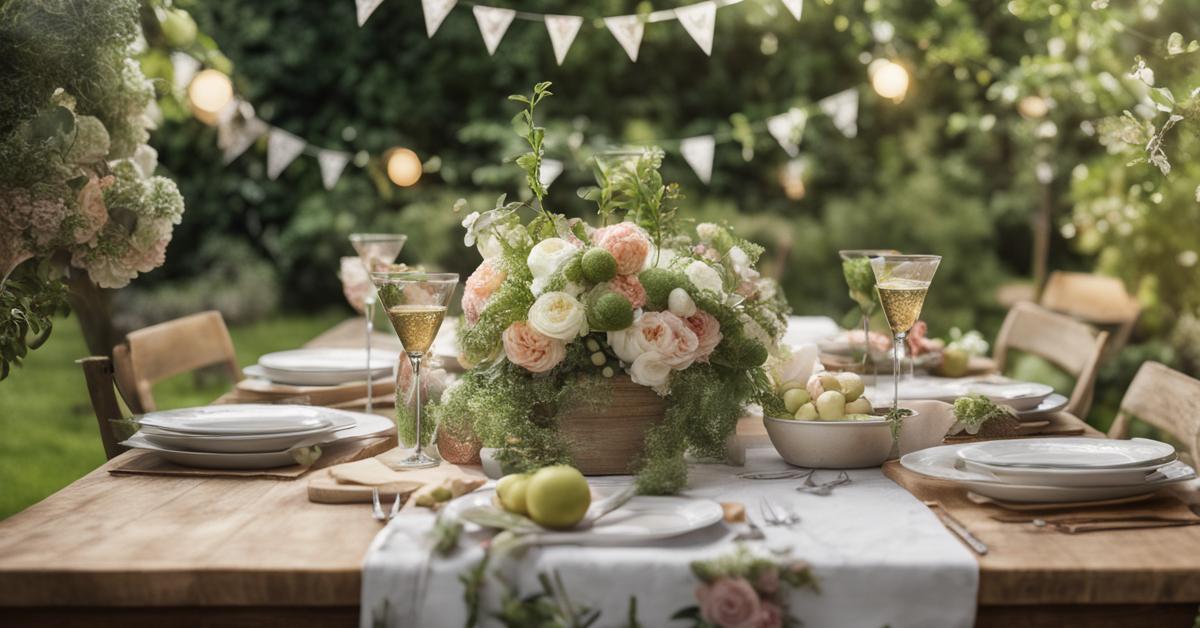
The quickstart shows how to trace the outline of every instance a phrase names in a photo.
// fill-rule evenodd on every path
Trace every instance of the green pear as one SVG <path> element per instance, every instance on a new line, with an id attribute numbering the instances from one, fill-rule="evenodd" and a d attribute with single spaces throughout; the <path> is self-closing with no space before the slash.
<path id="1" fill-rule="evenodd" d="M 860 398 L 866 388 L 861 378 L 857 373 L 849 372 L 842 372 L 837 376 L 843 393 L 847 402 L 853 402 Z"/>
<path id="2" fill-rule="evenodd" d="M 861 414 L 868 415 L 872 413 L 873 407 L 870 401 L 865 397 L 860 397 L 847 403 L 845 406 L 844 411 L 848 414 Z"/>
<path id="3" fill-rule="evenodd" d="M 785 392 L 783 396 L 784 405 L 789 413 L 795 414 L 801 406 L 811 401 L 811 397 L 805 389 L 801 388 L 793 388 Z"/>
<path id="4" fill-rule="evenodd" d="M 540 469 L 529 479 L 525 494 L 525 499 L 529 515 L 535 522 L 544 527 L 554 529 L 568 529 L 574 527 L 583 519 L 591 503 L 590 487 L 582 474 L 575 468 L 565 465 L 558 465 Z"/>
<path id="5" fill-rule="evenodd" d="M 844 419 L 846 411 L 846 399 L 842 392 L 834 390 L 827 390 L 820 395 L 815 402 L 821 421 L 832 421 Z"/>
<path id="6" fill-rule="evenodd" d="M 815 420 L 819 420 L 819 414 L 815 405 L 811 402 L 808 402 L 801 405 L 797 410 L 794 416 L 795 419 L 800 420 L 807 420 L 811 421 Z"/>

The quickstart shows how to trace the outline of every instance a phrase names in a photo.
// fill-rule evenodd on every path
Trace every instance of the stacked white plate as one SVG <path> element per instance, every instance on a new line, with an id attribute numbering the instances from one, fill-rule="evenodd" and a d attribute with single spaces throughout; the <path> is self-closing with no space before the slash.
<path id="1" fill-rule="evenodd" d="M 925 476 L 955 482 L 980 495 L 1006 501 L 1047 503 L 1104 500 L 1148 494 L 1168 485 L 1193 479 L 1197 476 L 1192 468 L 1177 460 L 1174 447 L 1166 443 L 1146 439 L 1116 440 L 1096 438 L 1071 437 L 1067 438 L 1018 439 L 941 446 L 910 453 L 900 459 L 905 468 Z"/>
<path id="2" fill-rule="evenodd" d="M 243 370 L 248 377 L 266 379 L 275 383 L 306 386 L 332 386 L 378 378 L 390 375 L 399 358 L 398 352 L 378 349 L 372 351 L 369 366 L 365 349 L 322 348 L 318 349 L 300 349 L 271 353 L 261 356 L 257 364 Z"/>
<path id="3" fill-rule="evenodd" d="M 228 404 L 149 413 L 138 419 L 140 430 L 123 444 L 129 447 L 154 451 L 171 462 L 187 466 L 228 469 L 256 469 L 293 465 L 312 446 L 385 434 L 393 428 L 392 421 L 380 416 L 312 406 L 249 404 Z"/>
<path id="4" fill-rule="evenodd" d="M 959 379 L 928 376 L 918 376 L 900 380 L 899 395 L 901 400 L 938 400 L 952 403 L 959 397 L 978 394 L 985 396 L 995 403 L 1005 405 L 1014 409 L 1021 420 L 1033 420 L 1040 416 L 1061 410 L 1067 406 L 1069 400 L 1065 396 L 1055 393 L 1051 386 L 996 377 Z M 866 389 L 865 393 L 876 407 L 890 407 L 893 393 L 889 376 L 880 376 L 877 384 Z"/>

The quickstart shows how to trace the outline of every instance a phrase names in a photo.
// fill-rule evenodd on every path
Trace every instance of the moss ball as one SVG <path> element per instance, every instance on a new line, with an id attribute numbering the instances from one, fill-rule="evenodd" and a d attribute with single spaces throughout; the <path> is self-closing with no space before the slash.
<path id="1" fill-rule="evenodd" d="M 581 258 L 584 256 L 574 255 L 563 267 L 563 275 L 569 282 L 578 283 L 584 279 L 585 275 L 582 267 Z"/>
<path id="2" fill-rule="evenodd" d="M 603 331 L 618 331 L 629 327 L 633 322 L 633 310 L 631 304 L 625 297 L 610 291 L 603 291 L 591 301 L 587 310 L 588 322 L 592 329 Z"/>
<path id="3" fill-rule="evenodd" d="M 617 264 L 613 255 L 605 249 L 599 248 L 591 248 L 583 255 L 581 260 L 583 277 L 594 283 L 600 283 L 610 280 L 617 275 Z"/>
<path id="4" fill-rule="evenodd" d="M 752 368 L 760 366 L 767 360 L 768 354 L 766 349 L 761 343 L 742 336 L 725 338 L 717 348 L 726 363 L 733 367 L 740 368 Z"/>
<path id="5" fill-rule="evenodd" d="M 685 279 L 680 273 L 660 268 L 651 268 L 641 272 L 638 277 L 647 295 L 647 303 L 660 311 L 667 308 L 671 290 L 685 286 Z"/>

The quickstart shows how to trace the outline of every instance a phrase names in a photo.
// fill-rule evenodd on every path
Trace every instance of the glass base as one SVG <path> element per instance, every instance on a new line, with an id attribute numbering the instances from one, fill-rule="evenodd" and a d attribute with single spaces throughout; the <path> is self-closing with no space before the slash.
<path id="1" fill-rule="evenodd" d="M 419 469 L 435 467 L 439 465 L 439 461 L 432 458 L 422 452 L 416 452 L 392 464 L 391 466 L 406 469 Z"/>

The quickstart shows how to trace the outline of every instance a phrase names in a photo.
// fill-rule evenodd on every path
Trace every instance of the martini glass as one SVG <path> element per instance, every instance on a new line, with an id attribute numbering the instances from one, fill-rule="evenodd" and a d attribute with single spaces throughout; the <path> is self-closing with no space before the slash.
<path id="1" fill-rule="evenodd" d="M 883 255 L 870 258 L 870 262 L 876 281 L 876 289 L 888 323 L 894 335 L 893 352 L 893 375 L 894 385 L 893 410 L 898 409 L 898 388 L 900 377 L 900 352 L 907 334 L 919 318 L 928 289 L 941 260 L 941 256 L 923 255 Z"/>
<path id="2" fill-rule="evenodd" d="M 885 255 L 897 255 L 899 251 L 888 249 L 853 249 L 838 251 L 842 261 L 843 274 L 849 289 L 849 296 L 859 307 L 861 314 L 861 323 L 864 335 L 863 355 L 861 365 L 863 374 L 866 374 L 870 353 L 869 329 L 870 321 L 878 302 L 876 298 L 875 279 L 870 263 L 870 258 Z"/>
<path id="3" fill-rule="evenodd" d="M 355 233 L 350 235 L 350 240 L 360 260 L 368 273 L 385 268 L 395 262 L 407 239 L 403 234 Z M 375 312 L 376 298 L 375 290 L 371 290 L 364 300 L 366 319 L 366 356 L 368 376 L 367 381 L 367 394 L 366 413 L 373 413 L 373 374 L 371 370 L 371 342 Z"/>
<path id="4" fill-rule="evenodd" d="M 379 293 L 379 297 L 412 365 L 415 402 L 415 449 L 411 455 L 397 463 L 400 468 L 416 469 L 436 466 L 438 462 L 422 452 L 421 436 L 422 432 L 421 367 L 422 358 L 430 350 L 446 314 L 448 305 L 459 281 L 458 274 L 384 270 L 370 275 Z"/>

